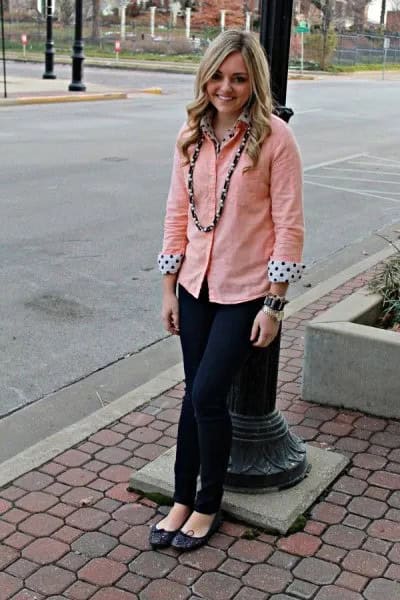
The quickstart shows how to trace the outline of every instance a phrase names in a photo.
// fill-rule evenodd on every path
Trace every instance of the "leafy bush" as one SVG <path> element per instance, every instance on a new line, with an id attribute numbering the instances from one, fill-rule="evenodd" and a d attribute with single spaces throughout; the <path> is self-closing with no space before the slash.
<path id="1" fill-rule="evenodd" d="M 383 266 L 377 272 L 367 287 L 373 292 L 380 294 L 383 300 L 383 315 L 381 321 L 381 326 L 392 328 L 400 332 L 400 248 L 390 240 L 386 240 L 396 249 L 396 253 L 384 262 Z"/>

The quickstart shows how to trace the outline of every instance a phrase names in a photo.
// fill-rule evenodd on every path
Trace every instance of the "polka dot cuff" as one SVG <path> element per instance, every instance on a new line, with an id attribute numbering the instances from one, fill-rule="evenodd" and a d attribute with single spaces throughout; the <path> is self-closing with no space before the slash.
<path id="1" fill-rule="evenodd" d="M 169 274 L 174 274 L 178 272 L 181 266 L 184 255 L 182 254 L 158 254 L 158 264 L 160 272 L 164 275 Z"/>
<path id="2" fill-rule="evenodd" d="M 288 261 L 274 260 L 270 260 L 268 264 L 268 278 L 270 282 L 275 282 L 288 283 L 295 282 L 301 279 L 305 266 L 305 264 Z"/>

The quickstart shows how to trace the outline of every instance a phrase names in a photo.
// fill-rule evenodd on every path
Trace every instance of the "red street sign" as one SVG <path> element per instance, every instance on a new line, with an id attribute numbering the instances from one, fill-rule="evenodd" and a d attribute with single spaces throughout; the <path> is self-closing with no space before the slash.
<path id="1" fill-rule="evenodd" d="M 27 45 L 27 36 L 26 34 L 22 34 L 21 37 L 21 41 L 23 46 Z"/>
<path id="2" fill-rule="evenodd" d="M 115 52 L 118 53 L 121 51 L 121 46 L 120 41 L 116 40 L 115 43 Z"/>

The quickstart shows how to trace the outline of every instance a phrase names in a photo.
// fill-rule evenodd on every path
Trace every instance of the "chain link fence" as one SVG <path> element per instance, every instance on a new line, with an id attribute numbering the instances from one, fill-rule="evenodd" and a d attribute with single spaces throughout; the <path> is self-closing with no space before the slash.
<path id="1" fill-rule="evenodd" d="M 378 35 L 357 34 L 353 35 L 341 35 L 337 37 L 337 44 L 332 59 L 333 63 L 339 65 L 360 65 L 379 64 L 383 63 L 384 59 L 389 63 L 400 65 L 400 36 L 390 35 Z M 384 44 L 385 39 L 389 40 L 389 47 L 385 51 Z"/>
<path id="2" fill-rule="evenodd" d="M 387 64 L 400 66 L 400 35 L 382 35 L 366 33 L 352 34 L 339 34 L 331 30 L 326 38 L 325 47 L 323 35 L 318 32 L 304 34 L 304 70 L 319 70 L 323 65 L 333 70 L 338 67 L 355 67 L 366 68 L 370 66 L 381 66 L 385 60 Z M 300 68 L 301 44 L 301 35 L 294 35 L 291 41 L 290 63 L 293 68 Z M 389 47 L 385 50 L 385 39 L 389 41 Z"/>

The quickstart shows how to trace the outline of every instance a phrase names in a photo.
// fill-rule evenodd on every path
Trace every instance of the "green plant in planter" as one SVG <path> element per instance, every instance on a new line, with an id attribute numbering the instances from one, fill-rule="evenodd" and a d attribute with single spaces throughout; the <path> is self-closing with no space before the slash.
<path id="1" fill-rule="evenodd" d="M 395 248 L 396 253 L 384 262 L 383 266 L 378 271 L 368 285 L 370 291 L 380 294 L 383 300 L 383 314 L 380 323 L 383 327 L 392 329 L 400 332 L 400 249 L 393 241 L 383 238 L 387 241 Z"/>

